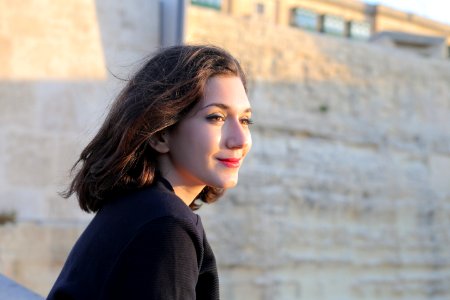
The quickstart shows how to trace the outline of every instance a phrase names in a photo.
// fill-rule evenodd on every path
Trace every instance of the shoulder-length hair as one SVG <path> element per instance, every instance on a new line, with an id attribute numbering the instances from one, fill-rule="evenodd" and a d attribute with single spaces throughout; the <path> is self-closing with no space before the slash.
<path id="1" fill-rule="evenodd" d="M 240 77 L 247 93 L 247 88 L 245 75 L 238 61 L 226 51 L 215 46 L 197 45 L 183 45 L 161 49 L 135 73 L 115 100 L 104 122 L 96 135 L 81 153 L 79 158 L 71 170 L 75 175 L 69 187 L 62 195 L 67 198 L 75 193 L 78 197 L 80 208 L 87 212 L 96 212 L 116 194 L 151 185 L 157 172 L 157 152 L 149 145 L 149 140 L 156 134 L 175 125 L 187 115 L 193 107 L 203 97 L 206 83 L 209 78 L 220 75 Z M 206 186 L 196 198 L 207 203 L 215 202 L 223 193 L 224 189 Z M 193 201 L 190 207 L 194 210 L 200 206 Z"/>

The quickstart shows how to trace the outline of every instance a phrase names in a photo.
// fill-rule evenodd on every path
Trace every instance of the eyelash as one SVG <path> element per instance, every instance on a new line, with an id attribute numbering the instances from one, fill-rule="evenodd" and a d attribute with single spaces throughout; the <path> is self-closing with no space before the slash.
<path id="1" fill-rule="evenodd" d="M 220 122 L 225 121 L 225 117 L 221 115 L 213 114 L 215 115 L 210 115 L 206 117 L 207 120 L 213 122 Z"/>
<path id="2" fill-rule="evenodd" d="M 243 123 L 244 125 L 248 125 L 246 126 L 254 124 L 254 121 L 250 118 L 244 118 L 240 120 L 242 124 Z"/>
<path id="3" fill-rule="evenodd" d="M 226 117 L 225 117 L 221 115 L 210 115 L 206 117 L 207 120 L 214 123 L 223 122 L 225 121 Z M 250 118 L 245 117 L 245 118 L 240 119 L 241 124 L 245 125 L 246 126 L 254 124 L 254 121 Z"/>

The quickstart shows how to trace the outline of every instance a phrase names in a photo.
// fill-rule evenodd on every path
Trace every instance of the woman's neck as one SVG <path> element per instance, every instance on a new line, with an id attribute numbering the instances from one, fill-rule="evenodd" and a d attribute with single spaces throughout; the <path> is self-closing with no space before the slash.
<path id="1" fill-rule="evenodd" d="M 197 195 L 201 192 L 204 187 L 205 186 L 191 187 L 183 186 L 179 185 L 177 186 L 176 184 L 174 185 L 171 183 L 175 193 L 184 203 L 188 206 L 194 201 Z"/>

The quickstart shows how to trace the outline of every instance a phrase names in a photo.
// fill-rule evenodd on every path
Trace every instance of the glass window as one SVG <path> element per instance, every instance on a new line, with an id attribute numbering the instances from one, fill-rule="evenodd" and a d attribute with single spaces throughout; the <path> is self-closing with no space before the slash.
<path id="1" fill-rule="evenodd" d="M 323 32 L 324 32 L 328 34 L 340 36 L 345 36 L 345 20 L 342 18 L 337 16 L 329 15 L 325 15 L 323 19 Z"/>
<path id="2" fill-rule="evenodd" d="M 292 15 L 292 20 L 291 22 L 293 26 L 315 31 L 317 30 L 318 16 L 315 12 L 309 10 L 297 8 L 293 10 Z"/>
<path id="3" fill-rule="evenodd" d="M 191 0 L 191 3 L 194 5 L 196 5 L 208 7 L 220 10 L 221 6 L 221 0 Z"/>
<path id="4" fill-rule="evenodd" d="M 367 40 L 369 39 L 371 35 L 371 31 L 370 24 L 367 22 L 362 22 L 352 21 L 350 24 L 350 37 L 353 39 L 363 40 Z"/>
<path id="5" fill-rule="evenodd" d="M 265 8 L 264 4 L 262 3 L 257 3 L 256 6 L 256 10 L 257 14 L 262 15 L 264 14 Z"/>

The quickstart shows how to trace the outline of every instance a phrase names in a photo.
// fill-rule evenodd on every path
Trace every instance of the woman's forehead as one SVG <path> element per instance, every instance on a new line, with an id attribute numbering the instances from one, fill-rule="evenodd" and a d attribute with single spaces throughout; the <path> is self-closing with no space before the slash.
<path id="1" fill-rule="evenodd" d="M 223 109 L 233 109 L 246 110 L 251 107 L 244 87 L 241 78 L 237 76 L 215 76 L 208 79 L 203 96 L 199 103 L 200 107 L 216 106 Z"/>

